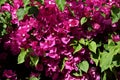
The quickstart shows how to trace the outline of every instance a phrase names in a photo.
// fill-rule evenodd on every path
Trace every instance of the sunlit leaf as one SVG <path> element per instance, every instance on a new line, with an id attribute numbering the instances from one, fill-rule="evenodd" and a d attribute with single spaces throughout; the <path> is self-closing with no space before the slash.
<path id="1" fill-rule="evenodd" d="M 39 78 L 33 76 L 32 78 L 31 76 L 29 80 L 41 80 Z"/>
<path id="2" fill-rule="evenodd" d="M 97 47 L 96 42 L 92 41 L 92 42 L 88 44 L 88 47 L 90 50 L 91 51 L 95 53 L 96 53 L 96 51 Z"/>
<path id="3" fill-rule="evenodd" d="M 83 61 L 78 64 L 78 68 L 87 73 L 87 72 L 89 68 L 89 63 L 87 61 Z"/>
<path id="4" fill-rule="evenodd" d="M 39 61 L 39 57 L 37 56 L 30 56 L 31 64 L 31 65 L 36 66 L 37 65 Z"/>
<path id="5" fill-rule="evenodd" d="M 61 72 L 63 70 L 65 65 L 65 61 L 69 59 L 65 57 L 62 62 Z"/>
<path id="6" fill-rule="evenodd" d="M 101 53 L 100 62 L 101 72 L 102 72 L 108 69 L 112 62 L 113 56 L 115 56 L 111 53 L 110 53 L 103 51 L 105 52 Z"/>
<path id="7" fill-rule="evenodd" d="M 0 5 L 4 4 L 7 0 L 0 0 Z"/>
<path id="8" fill-rule="evenodd" d="M 120 8 L 114 6 L 111 10 L 111 14 L 112 18 L 111 16 L 112 20 L 112 24 L 113 23 L 119 22 L 118 21 L 120 18 Z"/>
<path id="9" fill-rule="evenodd" d="M 81 21 L 81 25 L 82 25 L 87 22 L 87 18 L 86 17 L 82 17 L 80 23 Z"/>
<path id="10" fill-rule="evenodd" d="M 24 6 L 25 8 L 29 3 L 30 5 L 30 0 L 23 0 Z"/>
<path id="11" fill-rule="evenodd" d="M 66 1 L 67 0 L 56 0 L 56 3 L 59 9 L 59 10 L 63 11 L 65 7 Z"/>
<path id="12" fill-rule="evenodd" d="M 25 58 L 28 52 L 28 48 L 26 51 L 24 48 L 21 48 L 21 51 L 19 55 L 18 56 L 18 64 L 20 64 L 24 62 L 25 60 Z"/>
<path id="13" fill-rule="evenodd" d="M 73 75 L 77 77 L 82 76 L 82 72 L 79 68 L 79 72 L 73 72 Z"/>
<path id="14" fill-rule="evenodd" d="M 91 54 L 91 58 L 95 63 L 97 67 L 100 59 L 99 53 L 96 54 L 92 53 Z"/>
<path id="15" fill-rule="evenodd" d="M 82 49 L 82 47 L 79 43 L 78 46 L 75 46 L 75 49 L 73 53 L 74 54 Z"/>
<path id="16" fill-rule="evenodd" d="M 18 20 L 22 20 L 24 18 L 25 14 L 24 8 L 20 8 L 19 10 L 18 8 L 17 14 Z"/>
<path id="17" fill-rule="evenodd" d="M 104 72 L 103 79 L 101 80 L 107 80 L 106 72 Z"/>
<path id="18" fill-rule="evenodd" d="M 81 38 L 79 41 L 79 43 L 85 45 L 85 39 Z"/>

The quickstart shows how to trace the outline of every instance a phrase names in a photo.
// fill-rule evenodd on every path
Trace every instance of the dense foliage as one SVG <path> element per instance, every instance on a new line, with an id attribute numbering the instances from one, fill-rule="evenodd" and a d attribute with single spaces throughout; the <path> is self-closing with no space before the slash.
<path id="1" fill-rule="evenodd" d="M 120 80 L 120 0 L 1 0 L 0 3 L 0 79 L 4 80 Z"/>

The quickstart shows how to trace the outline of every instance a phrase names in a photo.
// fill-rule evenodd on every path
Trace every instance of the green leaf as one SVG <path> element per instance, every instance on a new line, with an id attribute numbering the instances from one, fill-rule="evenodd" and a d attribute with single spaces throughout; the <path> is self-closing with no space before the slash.
<path id="1" fill-rule="evenodd" d="M 3 37 L 6 33 L 7 34 L 6 28 L 5 30 L 4 28 L 1 32 L 1 34 Z M 5 23 L 3 26 L 7 27 L 7 25 Z"/>
<path id="2" fill-rule="evenodd" d="M 114 55 L 113 62 L 112 60 L 112 65 L 115 67 L 119 67 L 120 65 L 120 54 L 116 54 L 118 55 Z"/>
<path id="3" fill-rule="evenodd" d="M 103 78 L 102 80 L 107 80 L 107 76 L 105 71 L 104 73 Z"/>
<path id="4" fill-rule="evenodd" d="M 6 21 L 2 14 L 0 16 L 0 22 L 5 24 L 6 22 Z"/>
<path id="5" fill-rule="evenodd" d="M 6 23 L 10 22 L 11 18 L 11 16 L 10 12 L 6 12 L 8 11 L 4 12 L 5 16 L 4 14 L 6 22 Z"/>
<path id="6" fill-rule="evenodd" d="M 102 46 L 102 42 L 99 42 L 97 45 L 97 47 L 101 47 Z"/>
<path id="7" fill-rule="evenodd" d="M 63 70 L 65 65 L 65 61 L 69 59 L 65 57 L 62 62 L 61 72 Z"/>
<path id="8" fill-rule="evenodd" d="M 4 13 L 0 13 L 0 23 L 9 24 L 10 24 L 11 16 L 10 12 L 5 11 Z"/>
<path id="9" fill-rule="evenodd" d="M 81 21 L 81 25 L 82 25 L 87 22 L 87 18 L 86 17 L 82 17 L 80 23 Z"/>
<path id="10" fill-rule="evenodd" d="M 3 28 L 6 29 L 7 27 L 6 23 L 5 25 L 4 23 Z"/>
<path id="11" fill-rule="evenodd" d="M 116 42 L 117 46 L 115 47 L 118 47 L 119 51 L 118 50 L 118 54 L 120 54 L 120 41 Z"/>
<path id="12" fill-rule="evenodd" d="M 83 38 L 82 37 L 79 41 L 79 43 L 85 45 L 85 39 Z"/>
<path id="13" fill-rule="evenodd" d="M 89 68 L 89 63 L 87 61 L 83 61 L 78 64 L 78 68 L 87 73 L 87 72 Z"/>
<path id="14" fill-rule="evenodd" d="M 7 34 L 6 27 L 8 26 L 6 24 L 0 23 L 0 37 L 5 36 L 3 35 Z"/>
<path id="15" fill-rule="evenodd" d="M 108 69 L 110 66 L 112 62 L 113 56 L 114 56 L 112 52 L 110 53 L 104 51 L 104 52 L 99 55 L 101 55 L 100 59 L 100 63 L 101 71 L 102 72 Z"/>
<path id="16" fill-rule="evenodd" d="M 87 38 L 85 41 L 85 45 L 87 46 L 91 41 L 90 42 Z"/>
<path id="17" fill-rule="evenodd" d="M 11 0 L 7 0 L 7 2 L 11 5 L 13 5 L 13 1 Z"/>
<path id="18" fill-rule="evenodd" d="M 37 56 L 30 56 L 31 64 L 32 66 L 36 66 L 37 65 L 39 61 L 39 57 Z"/>
<path id="19" fill-rule="evenodd" d="M 73 72 L 73 75 L 77 77 L 82 76 L 82 71 L 80 69 L 79 72 Z"/>
<path id="20" fill-rule="evenodd" d="M 116 42 L 117 44 L 118 45 L 120 46 L 120 41 Z"/>
<path id="21" fill-rule="evenodd" d="M 81 75 L 77 72 L 74 72 L 73 75 L 78 77 L 79 76 Z"/>
<path id="22" fill-rule="evenodd" d="M 88 26 L 87 30 L 90 31 L 92 31 L 94 29 L 90 26 Z"/>
<path id="23" fill-rule="evenodd" d="M 44 0 L 37 0 L 42 4 L 44 4 Z"/>
<path id="24" fill-rule="evenodd" d="M 25 52 L 25 49 L 23 48 L 21 48 L 21 51 L 19 55 L 18 56 L 18 64 L 20 64 L 24 62 L 25 60 L 25 58 L 28 52 L 28 48 Z"/>
<path id="25" fill-rule="evenodd" d="M 111 19 L 112 17 L 112 22 L 113 24 L 117 22 L 118 22 L 118 21 L 120 18 L 120 8 L 114 6 L 111 10 L 111 17 L 112 15 Z"/>
<path id="26" fill-rule="evenodd" d="M 31 7 L 28 6 L 28 7 L 18 9 L 17 12 L 17 14 L 18 20 L 22 20 L 24 17 L 28 12 Z"/>
<path id="27" fill-rule="evenodd" d="M 56 0 L 56 3 L 59 9 L 59 10 L 63 11 L 65 7 L 66 1 L 67 0 Z"/>
<path id="28" fill-rule="evenodd" d="M 111 39 L 109 39 L 108 42 L 108 46 L 115 46 L 115 44 L 113 40 Z"/>
<path id="29" fill-rule="evenodd" d="M 0 0 L 0 5 L 4 4 L 7 0 Z"/>
<path id="30" fill-rule="evenodd" d="M 108 45 L 109 44 L 104 44 L 103 46 L 105 50 L 109 50 Z"/>
<path id="31" fill-rule="evenodd" d="M 75 51 L 72 53 L 74 54 L 82 49 L 82 47 L 79 43 L 78 46 L 75 47 Z"/>
<path id="32" fill-rule="evenodd" d="M 92 53 L 90 55 L 91 58 L 95 63 L 97 67 L 100 59 L 99 53 L 96 54 Z"/>
<path id="33" fill-rule="evenodd" d="M 29 80 L 41 80 L 39 78 L 33 76 L 32 78 L 31 76 Z"/>
<path id="34" fill-rule="evenodd" d="M 93 40 L 92 42 L 88 44 L 88 47 L 90 50 L 91 51 L 95 53 L 96 53 L 97 46 L 95 42 Z"/>
<path id="35" fill-rule="evenodd" d="M 18 8 L 17 14 L 18 20 L 22 20 L 24 18 L 25 14 L 24 8 L 20 8 L 19 10 Z"/>
<path id="36" fill-rule="evenodd" d="M 115 43 L 111 39 L 110 40 L 108 40 L 108 44 L 104 44 L 104 47 L 107 52 L 104 51 L 103 53 L 101 54 L 101 58 L 100 58 L 100 67 L 101 67 L 101 72 L 102 72 L 108 69 L 109 67 L 111 71 L 113 67 L 118 67 L 120 63 L 117 61 L 119 58 L 117 58 L 119 56 L 117 55 L 120 52 L 120 47 L 119 44 L 117 44 L 115 45 Z M 117 56 L 116 55 L 117 55 Z M 116 59 L 117 58 L 117 59 Z"/>
<path id="37" fill-rule="evenodd" d="M 25 8 L 29 3 L 30 5 L 30 0 L 23 0 L 24 6 Z"/>
<path id="38" fill-rule="evenodd" d="M 29 10 L 31 7 L 32 6 L 28 6 L 24 8 L 24 14 L 28 14 Z"/>
<path id="39" fill-rule="evenodd" d="M 106 14 L 101 12 L 101 14 L 105 19 L 106 15 Z"/>

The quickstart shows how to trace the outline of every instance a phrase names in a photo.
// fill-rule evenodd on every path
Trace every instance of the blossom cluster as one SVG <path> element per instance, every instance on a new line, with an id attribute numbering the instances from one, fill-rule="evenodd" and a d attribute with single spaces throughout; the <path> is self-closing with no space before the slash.
<path id="1" fill-rule="evenodd" d="M 113 36 L 110 38 L 112 38 L 114 42 L 120 41 L 119 26 L 119 19 L 117 22 L 113 22 L 111 11 L 114 7 L 120 8 L 120 1 L 118 0 L 66 0 L 66 4 L 63 11 L 59 10 L 59 5 L 57 5 L 55 0 L 21 0 L 12 0 L 12 2 L 6 2 L 0 6 L 0 13 L 9 12 L 11 15 L 10 25 L 6 27 L 7 34 L 1 37 L 0 38 L 0 43 L 2 46 L 0 52 L 0 60 L 4 61 L 0 64 L 0 68 L 3 72 L 1 74 L 0 78 L 7 78 L 13 80 L 17 80 L 21 79 L 21 75 L 19 75 L 19 70 L 15 68 L 19 68 L 18 66 L 24 66 L 26 70 L 27 68 L 28 70 L 27 74 L 23 79 L 23 80 L 27 77 L 31 77 L 32 76 L 37 77 L 41 76 L 41 80 L 45 77 L 50 79 L 51 80 L 99 80 L 101 79 L 101 75 L 100 68 L 96 66 L 95 67 L 95 62 L 92 60 L 90 56 L 91 52 L 86 46 L 83 46 L 81 50 L 80 50 L 74 54 L 75 49 L 71 45 L 75 40 L 78 41 L 83 38 L 85 39 L 99 41 L 97 42 L 103 41 L 101 42 L 106 43 L 109 37 L 110 37 L 109 34 Z M 89 65 L 89 68 L 87 72 L 83 72 L 82 76 L 76 76 L 72 74 L 77 71 L 78 73 L 79 69 L 77 65 L 84 60 L 88 61 Z M 21 64 L 17 64 L 17 62 L 16 58 L 21 52 L 23 48 L 25 52 L 26 51 L 29 50 L 27 55 L 25 57 L 25 61 Z M 9 55 L 14 58 L 15 61 L 13 61 L 16 67 L 10 66 L 6 67 L 2 65 L 4 64 L 4 62 L 8 64 L 13 64 L 7 62 L 7 59 Z M 34 66 L 30 64 L 33 58 L 33 57 L 37 57 L 39 60 L 37 63 L 33 62 Z M 82 18 L 86 18 L 86 22 L 82 23 Z M 43 5 L 40 1 L 44 1 Z"/>

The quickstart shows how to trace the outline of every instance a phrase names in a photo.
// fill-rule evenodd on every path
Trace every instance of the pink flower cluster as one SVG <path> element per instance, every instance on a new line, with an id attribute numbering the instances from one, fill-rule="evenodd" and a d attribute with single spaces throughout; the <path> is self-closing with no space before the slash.
<path id="1" fill-rule="evenodd" d="M 74 53 L 73 55 L 74 50 L 72 46 L 70 46 L 73 40 L 78 40 L 82 38 L 86 38 L 89 39 L 94 38 L 102 34 L 105 34 L 105 32 L 110 32 L 117 29 L 115 28 L 117 27 L 113 27 L 112 21 L 110 17 L 110 12 L 113 5 L 120 7 L 119 0 L 76 0 L 66 0 L 66 4 L 65 9 L 63 12 L 59 10 L 55 2 L 55 0 L 45 0 L 44 5 L 43 5 L 39 2 L 32 0 L 30 2 L 28 6 L 36 6 L 36 4 L 39 11 L 37 16 L 32 15 L 30 16 L 26 14 L 23 19 L 24 20 L 18 20 L 17 12 L 21 7 L 25 7 L 23 5 L 23 0 L 13 0 L 13 5 L 6 3 L 1 7 L 1 11 L 9 11 L 12 17 L 11 23 L 13 24 L 12 28 L 8 28 L 8 38 L 4 43 L 4 48 L 7 50 L 9 48 L 13 55 L 18 55 L 20 52 L 20 48 L 24 48 L 26 49 L 30 48 L 34 51 L 30 52 L 30 56 L 37 56 L 41 59 L 40 60 L 36 67 L 35 65 L 35 70 L 40 73 L 40 72 L 44 72 L 46 77 L 52 77 L 52 80 L 100 80 L 100 75 L 98 69 L 97 71 L 97 67 L 93 67 L 91 66 L 88 72 L 89 73 L 84 73 L 82 77 L 76 77 L 72 75 L 73 70 L 74 71 L 78 71 L 78 69 L 77 64 L 83 60 L 88 60 L 88 62 L 92 65 L 93 63 L 90 58 L 90 54 L 88 49 L 84 48 L 80 51 L 74 55 Z M 4 71 L 4 77 L 11 78 L 16 76 L 14 72 L 7 70 L 9 71 Z M 80 21 L 82 17 L 86 17 L 87 18 L 87 22 L 85 24 L 81 25 Z M 64 58 L 68 58 L 65 61 L 63 70 L 61 72 L 61 64 Z M 26 67 L 30 68 L 29 61 L 29 55 L 26 60 L 25 64 L 29 64 Z M 113 36 L 115 42 L 116 41 L 120 40 L 119 35 L 115 36 Z M 116 22 L 114 25 L 118 25 Z M 104 14 L 105 16 L 101 15 Z"/>

